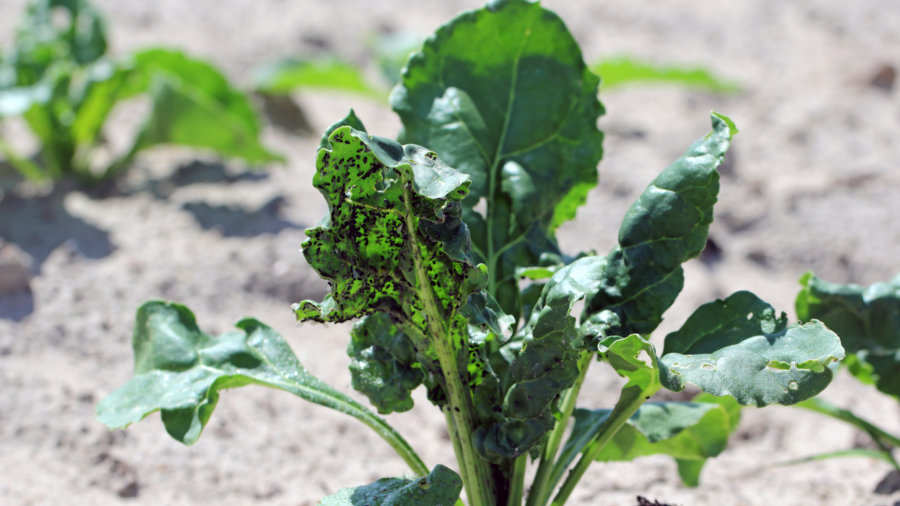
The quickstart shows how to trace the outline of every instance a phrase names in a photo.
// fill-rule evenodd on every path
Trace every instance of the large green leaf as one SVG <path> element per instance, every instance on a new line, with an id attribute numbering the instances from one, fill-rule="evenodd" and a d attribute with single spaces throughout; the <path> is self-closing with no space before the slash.
<path id="1" fill-rule="evenodd" d="M 734 93 L 740 91 L 740 86 L 735 83 L 726 81 L 719 78 L 710 71 L 701 67 L 683 67 L 671 65 L 659 65 L 642 61 L 626 56 L 620 56 L 600 61 L 591 67 L 593 71 L 601 77 L 602 86 L 604 91 L 637 83 L 657 83 L 682 86 L 687 88 L 704 90 L 721 93 Z"/>
<path id="2" fill-rule="evenodd" d="M 401 141 L 421 144 L 435 150 L 445 162 L 472 177 L 465 218 L 472 228 L 476 258 L 487 263 L 491 271 L 491 291 L 508 314 L 518 314 L 518 289 L 515 282 L 515 266 L 536 265 L 540 253 L 555 248 L 552 233 L 559 224 L 572 218 L 589 190 L 597 184 L 597 165 L 602 155 L 602 134 L 595 125 L 603 109 L 596 96 L 599 79 L 587 69 L 576 41 L 558 16 L 535 3 L 522 0 L 493 1 L 483 8 L 460 14 L 427 39 L 421 51 L 411 56 L 399 84 L 392 93 L 391 102 L 404 124 Z M 484 218 L 470 209 L 484 197 L 488 213 Z"/>
<path id="3" fill-rule="evenodd" d="M 673 391 L 682 391 L 689 382 L 716 396 L 731 395 L 744 405 L 765 406 L 772 403 L 790 405 L 817 395 L 829 384 L 833 377 L 829 364 L 844 357 L 844 351 L 837 336 L 817 320 L 804 325 L 796 323 L 777 333 L 748 337 L 736 344 L 729 344 L 723 339 L 722 346 L 712 353 L 690 354 L 668 353 L 660 359 L 662 385 Z"/>
<path id="4" fill-rule="evenodd" d="M 702 305 L 690 316 L 681 329 L 666 336 L 663 355 L 670 353 L 693 354 L 711 353 L 723 347 L 739 343 L 749 337 L 783 332 L 788 326 L 787 316 L 783 312 L 779 317 L 773 307 L 749 291 L 739 291 L 724 299 Z"/>
<path id="5" fill-rule="evenodd" d="M 579 375 L 578 350 L 582 347 L 575 320 L 570 314 L 575 303 L 587 294 L 595 293 L 606 261 L 601 257 L 587 257 L 560 270 L 549 280 L 536 302 L 527 326 L 522 329 L 515 357 L 502 381 L 486 381 L 475 388 L 476 408 L 494 423 L 484 425 L 476 431 L 476 445 L 481 455 L 490 460 L 497 461 L 502 458 L 514 458 L 531 450 L 556 423 L 551 404 L 558 395 L 572 386 Z M 496 401 L 502 401 L 500 413 L 496 409 Z"/>
<path id="6" fill-rule="evenodd" d="M 167 432 L 175 439 L 189 445 L 196 442 L 217 404 L 220 390 L 255 384 L 283 390 L 309 401 L 328 407 L 357 418 L 374 430 L 392 446 L 418 474 L 428 471 L 406 442 L 383 420 L 358 403 L 311 375 L 300 363 L 283 338 L 271 328 L 252 318 L 241 319 L 237 324 L 238 330 L 214 338 L 200 330 L 191 311 L 183 305 L 150 300 L 138 309 L 133 341 L 135 356 L 135 371 L 132 379 L 100 402 L 97 407 L 97 419 L 111 428 L 124 428 L 159 410 Z"/>
<path id="7" fill-rule="evenodd" d="M 323 498 L 319 504 L 323 506 L 450 506 L 457 502 L 464 483 L 458 474 L 445 466 L 438 464 L 429 475 L 419 478 L 383 478 L 364 486 L 340 489 L 337 493 Z"/>
<path id="8" fill-rule="evenodd" d="M 412 340 L 392 323 L 388 313 L 376 313 L 365 317 L 356 324 L 351 332 L 352 339 L 346 351 L 352 360 L 350 366 L 353 388 L 367 396 L 380 413 L 403 412 L 410 410 L 414 403 L 409 394 L 425 380 L 423 371 L 416 361 L 416 352 Z"/>
<path id="9" fill-rule="evenodd" d="M 688 150 L 653 181 L 628 211 L 619 231 L 619 245 L 608 254 L 605 272 L 599 292 L 587 301 L 582 318 L 587 324 L 585 331 L 601 338 L 608 336 L 624 336 L 633 333 L 648 335 L 660 324 L 663 314 L 672 304 L 682 289 L 684 280 L 681 264 L 699 255 L 704 248 L 719 189 L 719 175 L 714 168 L 720 164 L 736 130 L 732 122 L 726 117 L 712 113 L 713 132 L 693 144 Z"/>
<path id="10" fill-rule="evenodd" d="M 801 321 L 816 319 L 820 320 L 838 335 L 850 356 L 846 362 L 851 373 L 864 382 L 873 383 L 883 392 L 900 397 L 900 275 L 889 282 L 880 282 L 867 287 L 829 283 L 817 277 L 812 272 L 804 274 L 800 281 L 803 288 L 796 299 L 796 310 Z"/>

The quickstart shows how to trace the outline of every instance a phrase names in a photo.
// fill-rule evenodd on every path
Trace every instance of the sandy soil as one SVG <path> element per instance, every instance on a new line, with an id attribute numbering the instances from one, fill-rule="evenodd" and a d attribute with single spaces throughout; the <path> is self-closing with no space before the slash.
<path id="1" fill-rule="evenodd" d="M 324 288 L 298 252 L 305 227 L 316 224 L 326 206 L 310 185 L 317 139 L 295 137 L 269 128 L 264 140 L 289 158 L 287 166 L 248 175 L 242 167 L 181 150 L 158 150 L 142 158 L 118 190 L 91 195 L 64 187 L 26 200 L 8 188 L 0 204 L 0 261 L 30 263 L 28 288 L 0 296 L 0 503 L 7 505 L 310 505 L 337 489 L 407 472 L 390 448 L 356 421 L 274 391 L 250 387 L 225 393 L 201 442 L 188 449 L 167 437 L 157 415 L 123 432 L 112 433 L 93 420 L 94 404 L 131 376 L 130 332 L 135 308 L 148 297 L 180 300 L 194 309 L 206 330 L 220 333 L 241 315 L 253 315 L 282 331 L 312 373 L 352 394 L 346 364 L 347 326 L 295 328 L 288 303 L 322 296 Z M 900 93 L 871 86 L 868 81 L 886 63 L 900 68 L 900 10 L 894 0 L 750 1 L 719 2 L 548 0 L 545 5 L 558 11 L 582 44 L 587 60 L 624 52 L 664 62 L 706 65 L 744 85 L 745 93 L 727 97 L 659 87 L 643 87 L 601 94 L 609 113 L 599 123 L 608 134 L 600 186 L 559 238 L 564 251 L 609 250 L 626 209 L 654 175 L 709 129 L 710 108 L 732 116 L 739 128 L 710 235 L 721 249 L 720 257 L 686 264 L 687 286 L 654 340 L 677 328 L 696 305 L 746 288 L 791 314 L 799 275 L 810 268 L 831 281 L 868 283 L 894 276 L 900 251 Z M 892 505 L 900 496 L 872 493 L 890 466 L 867 459 L 834 460 L 784 468 L 771 464 L 811 454 L 868 444 L 864 436 L 841 424 L 793 408 L 746 409 L 741 428 L 724 455 L 707 463 L 700 489 L 683 489 L 671 460 L 661 457 L 591 468 L 572 500 L 576 504 L 631 506 L 638 494 L 679 505 Z M 324 47 L 356 62 L 368 59 L 365 40 L 375 31 L 404 30 L 426 34 L 460 10 L 479 6 L 475 1 L 379 2 L 377 8 L 364 1 L 307 2 L 221 0 L 136 2 L 97 1 L 109 17 L 115 54 L 156 43 L 180 47 L 215 61 L 237 81 L 247 83 L 253 66 L 283 54 L 313 54 Z M 353 96 L 307 92 L 296 97 L 320 131 L 353 105 L 373 133 L 394 136 L 400 124 L 384 105 Z M 418 391 L 416 410 L 387 418 L 413 443 L 427 463 L 456 466 L 441 416 Z M 841 375 L 823 396 L 900 433 L 900 405 Z M 594 367 L 584 390 L 584 407 L 611 406 L 621 381 L 607 369 Z M 0 2 L 0 44 L 8 44 L 25 0 Z M 141 104 L 117 111 L 113 140 L 133 131 Z M 2 132 L 23 147 L 34 145 L 14 122 L 5 122 Z"/>

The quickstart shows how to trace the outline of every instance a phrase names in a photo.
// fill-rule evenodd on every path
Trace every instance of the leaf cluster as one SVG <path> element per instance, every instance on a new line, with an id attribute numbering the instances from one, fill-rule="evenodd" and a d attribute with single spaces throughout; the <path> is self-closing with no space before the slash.
<path id="1" fill-rule="evenodd" d="M 397 141 L 370 135 L 353 111 L 329 128 L 321 142 L 313 182 L 329 206 L 320 224 L 306 231 L 304 258 L 332 287 L 323 301 L 302 301 L 292 306 L 298 321 L 341 322 L 356 319 L 348 349 L 354 386 L 383 414 L 412 409 L 411 390 L 425 384 L 429 400 L 444 412 L 458 461 L 459 476 L 438 466 L 429 476 L 451 492 L 460 481 L 472 506 L 519 505 L 526 500 L 524 479 L 529 457 L 538 467 L 527 497 L 527 506 L 563 505 L 591 463 L 663 454 L 676 458 L 683 481 L 696 486 L 704 461 L 721 453 L 738 422 L 740 405 L 796 404 L 820 393 L 832 379 L 831 363 L 845 357 L 838 337 L 817 320 L 789 325 L 786 316 L 747 291 L 699 307 L 679 331 L 666 336 L 662 354 L 648 340 L 684 286 L 683 263 L 698 256 L 704 247 L 719 191 L 719 166 L 737 130 L 729 118 L 712 113 L 712 133 L 697 141 L 653 180 L 624 216 L 617 245 L 605 255 L 562 253 L 554 235 L 559 226 L 572 218 L 597 182 L 603 136 L 596 124 L 604 110 L 596 95 L 601 79 L 588 69 L 576 42 L 559 16 L 526 0 L 501 0 L 462 14 L 438 29 L 409 60 L 389 100 L 404 125 Z M 142 383 L 161 373 L 172 383 L 203 361 L 192 358 L 174 369 L 166 365 L 173 347 L 160 345 L 165 361 L 136 371 L 134 387 L 113 394 L 100 413 L 116 428 L 158 409 L 166 413 L 175 409 Z M 614 407 L 598 410 L 579 407 L 577 401 L 587 370 L 594 361 L 607 364 L 627 380 Z M 429 492 L 412 480 L 388 479 L 323 500 L 327 504 L 401 503 L 418 494 L 428 503 Z M 202 426 L 214 392 L 257 368 L 235 364 L 222 382 L 194 391 L 190 407 Z M 660 388 L 682 391 L 689 382 L 706 392 L 692 403 L 646 403 Z M 379 433 L 409 462 L 421 461 L 390 433 Z M 162 339 L 163 320 L 142 324 L 151 343 Z M 380 418 L 355 405 L 352 414 L 373 427 Z M 216 346 L 223 338 L 190 337 L 193 347 Z M 145 338 L 135 334 L 136 356 L 145 356 Z M 299 396 L 333 407 L 309 393 Z M 584 301 L 582 314 L 572 314 L 578 301 Z M 420 476 L 428 471 L 410 464 Z"/>
<path id="2" fill-rule="evenodd" d="M 86 0 L 36 0 L 28 6 L 17 31 L 14 46 L 0 60 L 0 117 L 22 116 L 41 143 L 37 164 L 16 152 L 0 139 L 0 150 L 25 177 L 33 180 L 56 179 L 68 175 L 87 180 L 106 179 L 127 167 L 139 151 L 161 144 L 174 144 L 211 150 L 222 156 L 239 158 L 254 165 L 283 159 L 259 144 L 260 127 L 257 116 L 246 96 L 229 83 L 225 76 L 211 65 L 175 50 L 149 49 L 139 51 L 120 60 L 109 59 L 106 23 L 99 12 Z M 116 159 L 104 163 L 104 126 L 116 103 L 139 95 L 150 97 L 151 108 L 130 148 Z M 61 26 L 53 22 L 61 12 L 66 20 Z"/>

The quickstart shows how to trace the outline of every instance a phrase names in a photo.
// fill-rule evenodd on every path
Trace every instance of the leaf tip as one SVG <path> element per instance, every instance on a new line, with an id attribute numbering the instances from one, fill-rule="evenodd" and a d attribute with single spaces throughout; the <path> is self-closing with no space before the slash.
<path id="1" fill-rule="evenodd" d="M 729 131 L 729 140 L 731 140 L 739 131 L 735 124 L 729 117 L 711 110 L 711 115 L 714 129 L 718 131 L 717 124 L 719 121 L 723 122 L 728 127 Z"/>

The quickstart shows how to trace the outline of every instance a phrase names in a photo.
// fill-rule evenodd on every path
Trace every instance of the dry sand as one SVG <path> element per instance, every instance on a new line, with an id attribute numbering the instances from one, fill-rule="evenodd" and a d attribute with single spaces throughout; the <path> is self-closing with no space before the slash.
<path id="1" fill-rule="evenodd" d="M 158 150 L 140 159 L 119 192 L 99 196 L 61 189 L 39 199 L 23 200 L 9 191 L 0 203 L 0 235 L 30 255 L 30 292 L 0 297 L 0 505 L 313 505 L 326 493 L 408 471 L 387 445 L 354 420 L 275 391 L 251 387 L 225 393 L 201 441 L 189 449 L 167 437 L 156 414 L 123 432 L 111 432 L 92 419 L 95 403 L 131 376 L 130 332 L 135 308 L 149 297 L 188 303 L 209 332 L 223 332 L 241 315 L 253 315 L 282 331 L 311 372 L 352 395 L 346 364 L 347 326 L 296 328 L 288 303 L 322 296 L 324 287 L 298 252 L 305 227 L 316 224 L 326 205 L 310 184 L 317 139 L 293 137 L 270 127 L 264 140 L 290 161 L 258 177 L 242 174 L 240 165 L 218 166 L 213 159 L 182 150 Z M 665 63 L 702 64 L 744 85 L 744 93 L 726 97 L 669 88 L 641 87 L 600 94 L 609 112 L 599 123 L 608 134 L 600 184 L 576 219 L 558 233 L 563 251 L 609 250 L 626 208 L 655 175 L 709 128 L 708 110 L 726 113 L 740 126 L 710 235 L 722 250 L 718 262 L 688 262 L 686 289 L 653 339 L 658 345 L 699 304 L 747 288 L 791 315 L 797 277 L 810 268 L 828 280 L 868 284 L 894 276 L 900 262 L 900 91 L 875 88 L 868 82 L 884 63 L 900 68 L 900 7 L 895 0 L 835 1 L 548 1 L 544 4 L 560 13 L 582 45 L 587 61 L 624 52 Z M 573 504 L 632 506 L 637 494 L 684 506 L 893 505 L 900 495 L 873 495 L 873 489 L 891 468 L 882 462 L 856 458 L 774 468 L 773 463 L 867 443 L 865 437 L 843 424 L 792 408 L 746 409 L 741 427 L 723 456 L 708 462 L 698 489 L 681 487 L 673 461 L 664 457 L 592 467 L 572 499 Z M 97 1 L 109 19 L 114 54 L 153 44 L 176 46 L 213 60 L 238 82 L 247 83 L 253 66 L 283 54 L 311 55 L 325 48 L 353 61 L 367 61 L 366 39 L 379 29 L 428 33 L 458 11 L 479 6 L 473 1 L 400 2 L 247 0 L 126 2 Z M 306 93 L 296 96 L 319 131 L 354 106 L 372 133 L 394 136 L 400 124 L 383 104 L 342 94 Z M 416 410 L 387 418 L 412 442 L 427 463 L 456 466 L 441 415 L 417 391 Z M 823 396 L 900 434 L 900 405 L 842 374 Z M 583 407 L 611 406 L 621 381 L 605 367 L 593 367 L 584 391 Z M 25 0 L 0 2 L 0 44 L 8 46 Z M 113 142 L 134 130 L 141 103 L 117 111 Z M 23 147 L 34 145 L 14 122 L 7 122 L 1 131 Z"/>

